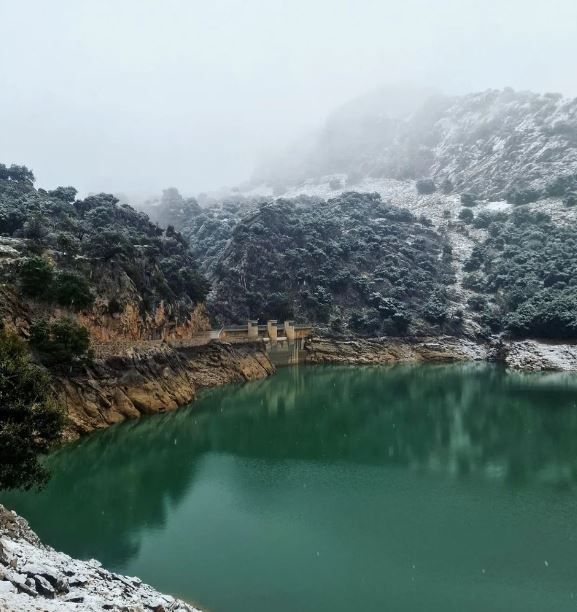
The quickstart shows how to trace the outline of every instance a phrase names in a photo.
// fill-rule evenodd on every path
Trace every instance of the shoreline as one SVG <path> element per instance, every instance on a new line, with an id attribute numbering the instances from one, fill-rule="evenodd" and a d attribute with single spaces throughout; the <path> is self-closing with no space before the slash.
<path id="1" fill-rule="evenodd" d="M 69 376 L 57 375 L 55 386 L 67 415 L 67 422 L 62 442 L 72 441 L 92 431 L 143 415 L 168 412 L 193 403 L 199 390 L 236 382 L 244 382 L 265 378 L 277 372 L 263 340 L 234 343 L 214 342 L 200 346 L 177 348 L 164 344 L 152 346 L 127 347 L 123 352 L 98 359 L 82 371 Z M 482 342 L 454 336 L 362 338 L 341 339 L 314 336 L 308 339 L 299 353 L 298 363 L 315 364 L 348 364 L 352 365 L 432 362 L 442 363 L 461 362 L 497 362 L 509 369 L 524 371 L 577 372 L 577 344 L 532 340 L 493 340 Z"/>

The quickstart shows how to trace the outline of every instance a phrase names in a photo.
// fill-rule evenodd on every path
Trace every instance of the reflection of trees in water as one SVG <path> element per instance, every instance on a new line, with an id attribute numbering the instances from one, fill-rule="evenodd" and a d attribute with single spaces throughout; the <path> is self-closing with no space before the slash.
<path id="1" fill-rule="evenodd" d="M 3 495 L 3 501 L 26 516 L 44 537 L 77 556 L 94 555 L 113 567 L 137 554 L 141 530 L 164 525 L 168 509 L 181 501 L 194 482 L 197 463 L 208 450 L 277 463 L 286 459 L 329 462 L 339 461 L 406 466 L 459 474 L 482 473 L 518 484 L 534 480 L 571 484 L 577 479 L 577 415 L 574 392 L 567 379 L 509 374 L 497 367 L 468 366 L 324 367 L 285 369 L 269 380 L 208 391 L 192 408 L 117 426 L 61 450 L 51 458 L 55 477 L 41 495 L 21 494 Z"/>

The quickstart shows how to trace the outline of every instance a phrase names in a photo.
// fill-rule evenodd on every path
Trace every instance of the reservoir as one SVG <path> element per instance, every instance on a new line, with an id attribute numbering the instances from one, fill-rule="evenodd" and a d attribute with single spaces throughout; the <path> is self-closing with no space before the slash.
<path id="1" fill-rule="evenodd" d="M 46 544 L 80 558 L 97 558 L 109 569 L 139 577 L 159 590 L 179 596 L 211 612 L 337 612 L 390 610 L 394 612 L 531 612 L 577 610 L 577 377 L 573 375 L 509 373 L 496 365 L 303 366 L 286 368 L 266 380 L 204 391 L 193 405 L 175 412 L 121 424 L 64 447 L 47 459 L 54 477 L 42 492 L 3 493 L 0 501 L 24 516 Z"/>

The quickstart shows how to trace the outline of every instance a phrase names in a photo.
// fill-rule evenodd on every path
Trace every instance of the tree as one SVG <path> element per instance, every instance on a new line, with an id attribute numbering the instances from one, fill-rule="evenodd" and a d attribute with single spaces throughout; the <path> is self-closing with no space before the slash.
<path id="1" fill-rule="evenodd" d="M 90 340 L 88 330 L 83 326 L 68 318 L 61 318 L 51 323 L 45 320 L 35 322 L 30 328 L 30 343 L 40 354 L 44 362 L 52 365 L 70 363 L 76 359 L 89 356 Z"/>
<path id="2" fill-rule="evenodd" d="M 21 289 L 26 296 L 39 298 L 45 296 L 52 282 L 53 276 L 53 268 L 46 260 L 38 256 L 34 256 L 26 259 L 19 265 L 19 277 Z"/>
<path id="3" fill-rule="evenodd" d="M 472 193 L 462 193 L 460 198 L 461 202 L 462 205 L 468 207 L 473 207 L 477 205 L 478 196 Z"/>
<path id="4" fill-rule="evenodd" d="M 469 208 L 463 208 L 460 212 L 458 216 L 460 220 L 462 220 L 464 223 L 468 224 L 472 223 L 474 219 L 474 215 L 473 211 Z"/>
<path id="5" fill-rule="evenodd" d="M 64 187 L 60 186 L 55 189 L 48 191 L 48 197 L 55 198 L 67 203 L 73 203 L 75 200 L 77 194 L 77 190 L 71 186 Z"/>
<path id="6" fill-rule="evenodd" d="M 48 472 L 39 460 L 40 456 L 48 452 L 59 439 L 63 425 L 63 416 L 56 403 L 50 387 L 50 376 L 41 368 L 31 363 L 24 343 L 15 336 L 0 331 L 0 489 L 27 489 L 44 484 L 48 478 Z"/>
<path id="7" fill-rule="evenodd" d="M 94 301 L 94 297 L 90 290 L 90 286 L 86 278 L 78 273 L 70 271 L 60 271 L 55 278 L 52 291 L 55 301 L 60 305 L 80 310 L 89 307 Z"/>
<path id="8" fill-rule="evenodd" d="M 433 180 L 429 178 L 425 179 L 421 179 L 416 181 L 416 188 L 419 194 L 433 194 L 436 190 L 436 186 Z"/>

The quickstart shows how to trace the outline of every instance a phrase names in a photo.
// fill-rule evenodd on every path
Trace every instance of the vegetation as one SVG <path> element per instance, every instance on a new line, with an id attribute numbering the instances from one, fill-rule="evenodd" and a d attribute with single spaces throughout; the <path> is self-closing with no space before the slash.
<path id="1" fill-rule="evenodd" d="M 31 363 L 25 344 L 15 336 L 0 331 L 0 489 L 29 488 L 42 485 L 47 479 L 48 475 L 38 458 L 48 451 L 59 438 L 63 424 L 63 420 L 52 395 L 49 376 L 43 369 Z"/>
<path id="2" fill-rule="evenodd" d="M 292 200 L 282 199 L 272 202 L 227 201 L 192 218 L 184 232 L 206 253 L 205 270 L 213 280 L 214 292 L 209 303 L 213 312 L 226 322 L 240 322 L 249 317 L 306 319 L 331 332 L 373 335 L 453 329 L 455 324 L 449 301 L 450 285 L 454 282 L 451 249 L 430 227 L 428 219 L 418 219 L 407 211 L 382 202 L 378 195 L 349 192 L 328 201 L 303 197 Z"/>
<path id="3" fill-rule="evenodd" d="M 487 239 L 475 248 L 464 268 L 469 272 L 468 287 L 492 299 L 493 306 L 482 306 L 479 300 L 474 301 L 483 315 L 490 315 L 491 307 L 501 323 L 492 319 L 492 329 L 506 331 L 516 337 L 532 337 L 577 339 L 577 243 L 572 227 L 554 223 L 547 214 L 531 212 L 526 206 L 519 205 L 510 217 L 494 216 Z"/>
<path id="4" fill-rule="evenodd" d="M 75 360 L 89 356 L 90 340 L 88 330 L 71 319 L 61 318 L 53 322 L 42 320 L 32 324 L 30 332 L 30 343 L 38 352 L 46 363 L 51 365 L 58 364 L 69 364 Z"/>
<path id="5" fill-rule="evenodd" d="M 436 191 L 436 187 L 435 182 L 431 179 L 421 179 L 416 181 L 416 188 L 419 194 L 431 194 Z"/>
<path id="6" fill-rule="evenodd" d="M 22 254 L 17 270 L 4 280 L 12 283 L 16 282 L 25 296 L 75 310 L 83 310 L 92 306 L 96 295 L 113 303 L 121 310 L 126 300 L 140 304 L 142 315 L 153 311 L 163 301 L 172 305 L 173 314 L 187 316 L 192 304 L 204 301 L 209 289 L 208 282 L 199 272 L 187 241 L 172 228 L 164 230 L 149 220 L 147 216 L 108 194 L 91 195 L 83 200 L 76 200 L 76 190 L 72 187 L 59 187 L 50 191 L 35 188 L 33 174 L 24 166 L 0 166 L 0 235 L 21 239 L 19 248 Z M 166 190 L 164 198 L 169 216 L 175 216 L 177 210 L 187 215 L 199 210 L 198 204 L 182 205 L 175 190 Z"/>

